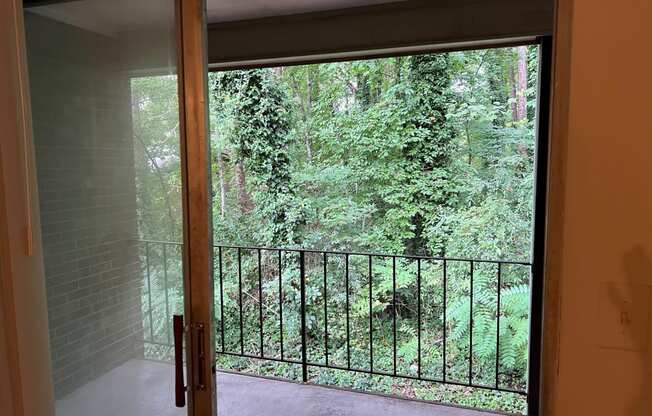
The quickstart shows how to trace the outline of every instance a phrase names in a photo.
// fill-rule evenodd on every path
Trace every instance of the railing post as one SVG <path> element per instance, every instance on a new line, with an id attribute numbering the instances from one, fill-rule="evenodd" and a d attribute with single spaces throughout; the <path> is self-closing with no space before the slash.
<path id="1" fill-rule="evenodd" d="M 145 242 L 145 255 L 146 269 L 148 292 L 148 310 L 150 326 L 150 340 L 152 343 L 155 341 L 154 336 L 154 326 L 152 308 L 153 308 L 152 297 L 152 289 L 150 269 L 150 251 L 149 242 Z"/>
<path id="2" fill-rule="evenodd" d="M 305 289 L 305 253 L 302 249 L 299 253 L 300 267 L 300 278 L 301 318 L 301 336 L 302 368 L 302 379 L 304 383 L 308 381 L 307 354 L 306 329 L 306 312 Z"/>
<path id="3" fill-rule="evenodd" d="M 165 327 L 167 338 L 168 345 L 172 343 L 171 336 L 170 327 L 171 321 L 171 317 L 169 309 L 169 300 L 168 277 L 167 243 L 162 244 L 163 256 L 164 282 L 165 309 Z"/>

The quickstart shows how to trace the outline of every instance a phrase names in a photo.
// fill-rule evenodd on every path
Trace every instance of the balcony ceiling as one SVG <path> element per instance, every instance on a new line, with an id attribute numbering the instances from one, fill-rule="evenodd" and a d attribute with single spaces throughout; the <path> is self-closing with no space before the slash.
<path id="1" fill-rule="evenodd" d="M 170 27 L 173 17 L 173 3 L 169 1 L 169 7 L 161 7 L 163 3 L 159 0 L 130 0 L 92 1 L 69 1 L 28 8 L 30 12 L 34 13 L 87 30 L 111 36 L 123 32 Z M 208 23 L 255 19 L 258 18 L 348 8 L 385 3 L 392 3 L 406 0 L 207 0 Z"/>
<path id="2" fill-rule="evenodd" d="M 209 23 L 244 20 L 266 17 L 288 15 L 311 12 L 331 10 L 348 8 L 378 4 L 398 2 L 403 0 L 249 0 L 245 1 L 241 0 L 207 0 L 208 18 Z"/>

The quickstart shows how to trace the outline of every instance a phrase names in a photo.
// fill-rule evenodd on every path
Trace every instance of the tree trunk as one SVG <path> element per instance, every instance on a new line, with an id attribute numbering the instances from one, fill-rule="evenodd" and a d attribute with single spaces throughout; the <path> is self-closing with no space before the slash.
<path id="1" fill-rule="evenodd" d="M 168 222 L 170 233 L 168 238 L 176 238 L 178 228 L 176 218 L 177 218 L 173 213 L 172 205 L 169 193 L 169 188 L 166 183 L 164 176 L 156 160 L 147 147 L 141 137 L 137 135 L 139 141 L 147 158 L 154 169 L 155 172 L 160 184 L 167 211 L 169 222 Z"/>
<path id="2" fill-rule="evenodd" d="M 253 208 L 253 202 L 249 194 L 246 189 L 246 175 L 244 165 L 242 161 L 237 161 L 235 165 L 235 180 L 237 192 L 237 201 L 239 209 L 242 213 L 246 213 L 250 212 Z"/>
<path id="3" fill-rule="evenodd" d="M 528 82 L 527 63 L 527 46 L 522 46 L 517 48 L 518 53 L 517 76 L 517 96 L 516 117 L 516 121 L 520 121 L 527 118 L 527 86 Z"/>
<path id="4" fill-rule="evenodd" d="M 357 90 L 356 97 L 356 101 L 359 102 L 363 110 L 367 110 L 371 106 L 372 102 L 372 92 L 370 87 L 368 78 L 366 74 L 360 74 L 356 76 L 356 84 Z"/>
<path id="5" fill-rule="evenodd" d="M 299 100 L 301 117 L 303 124 L 302 129 L 302 133 L 304 144 L 306 151 L 306 159 L 308 164 L 312 164 L 312 147 L 310 133 L 310 123 L 312 107 L 313 93 L 313 76 L 310 70 L 307 75 L 306 91 L 305 98 L 301 91 L 300 86 L 294 78 L 291 86 L 292 90 Z"/>
<path id="6" fill-rule="evenodd" d="M 509 66 L 509 74 L 510 96 L 512 102 L 511 106 L 512 114 L 512 121 L 517 122 L 527 119 L 527 86 L 528 82 L 527 69 L 527 46 L 517 47 L 517 62 Z"/>
<path id="7" fill-rule="evenodd" d="M 310 123 L 312 107 L 313 91 L 313 83 L 312 74 L 311 70 L 308 74 L 307 87 L 307 103 L 304 115 L 304 120 L 305 126 L 304 137 L 306 149 L 308 163 L 312 163 L 312 150 L 310 134 Z"/>
<path id="8" fill-rule="evenodd" d="M 518 102 L 517 95 L 517 81 L 516 72 L 513 64 L 510 63 L 509 68 L 509 82 L 510 92 L 512 120 L 514 122 L 518 121 L 517 118 L 517 100 Z"/>
<path id="9" fill-rule="evenodd" d="M 227 189 L 225 177 L 225 169 L 224 156 L 222 152 L 218 152 L 217 157 L 218 173 L 219 177 L 220 191 L 220 213 L 221 219 L 225 218 L 226 201 Z"/>

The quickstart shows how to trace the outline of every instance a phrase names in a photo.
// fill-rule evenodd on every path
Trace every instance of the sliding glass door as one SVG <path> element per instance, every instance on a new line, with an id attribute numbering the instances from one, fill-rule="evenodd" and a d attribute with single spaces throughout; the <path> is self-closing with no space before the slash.
<path id="1" fill-rule="evenodd" d="M 214 406 L 210 356 L 209 315 L 210 259 L 209 224 L 203 202 L 209 198 L 205 172 L 206 157 L 205 88 L 205 66 L 203 56 L 204 9 L 202 0 L 89 0 L 69 2 L 26 2 L 25 21 L 45 273 L 53 379 L 57 416 L 90 415 L 175 415 L 211 413 Z"/>

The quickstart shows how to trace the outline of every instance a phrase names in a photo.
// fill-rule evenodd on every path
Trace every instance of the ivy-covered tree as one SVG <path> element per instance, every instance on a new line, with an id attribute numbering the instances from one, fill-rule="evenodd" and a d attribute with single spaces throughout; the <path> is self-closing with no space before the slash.
<path id="1" fill-rule="evenodd" d="M 448 116 L 454 102 L 451 90 L 451 75 L 450 60 L 447 54 L 430 54 L 410 57 L 409 77 L 411 102 L 410 117 L 405 121 L 412 131 L 404 147 L 404 153 L 408 163 L 405 204 L 412 208 L 411 217 L 413 236 L 405 242 L 406 251 L 410 253 L 429 253 L 443 254 L 446 242 L 446 230 L 441 227 L 443 213 L 452 206 L 455 186 L 452 180 L 451 165 L 455 144 L 456 133 L 454 124 L 449 120 Z"/>
<path id="2" fill-rule="evenodd" d="M 254 212 L 264 224 L 263 233 L 259 238 L 262 242 L 272 245 L 282 245 L 297 243 L 299 227 L 303 221 L 302 207 L 292 188 L 291 168 L 288 151 L 289 127 L 286 94 L 279 86 L 277 79 L 269 69 L 246 70 L 221 73 L 216 86 L 218 94 L 230 93 L 233 97 L 233 128 L 229 135 L 237 160 L 236 164 L 243 164 L 252 175 L 253 183 L 255 208 Z"/>

